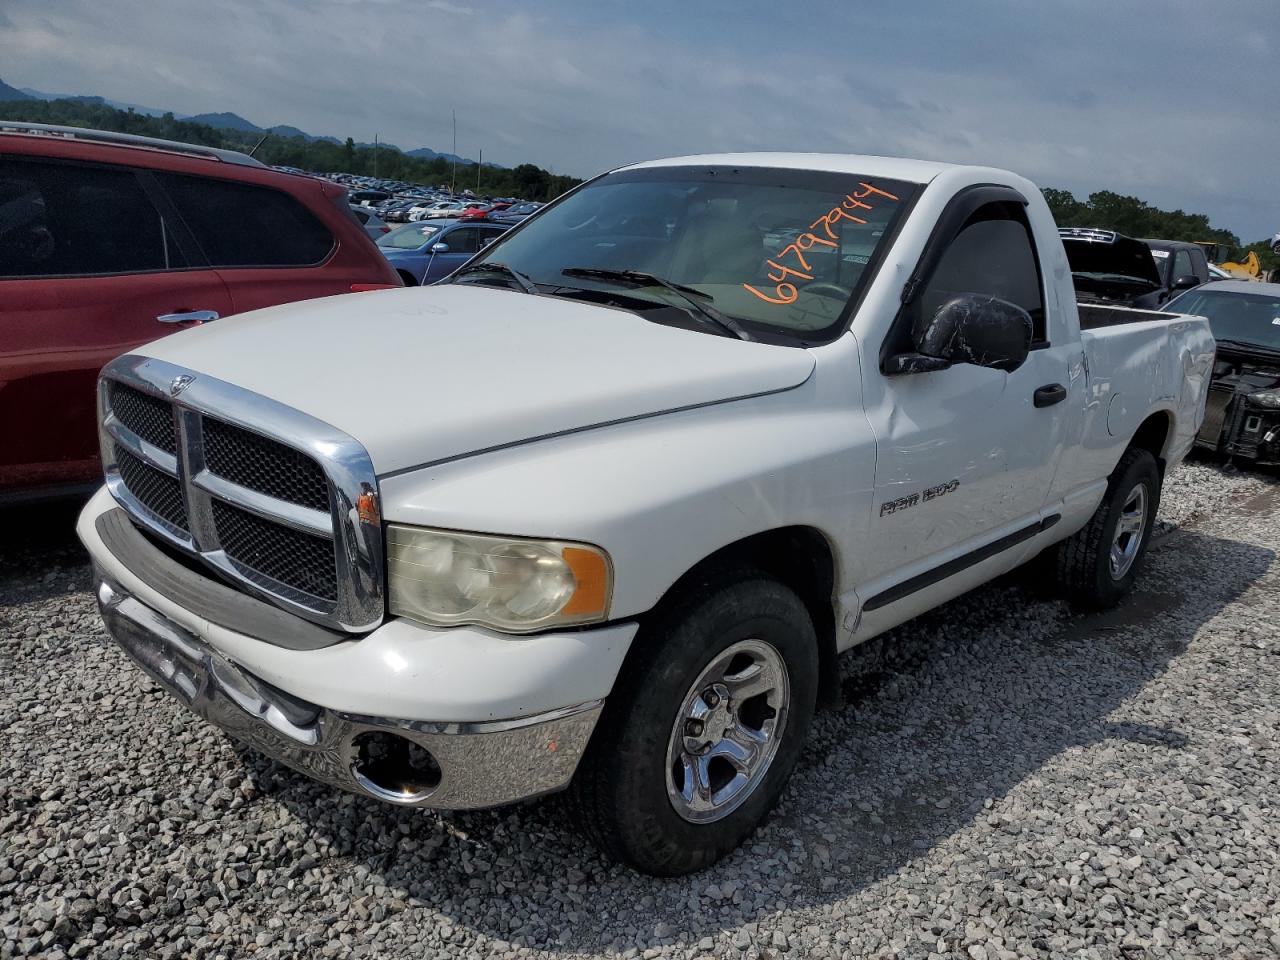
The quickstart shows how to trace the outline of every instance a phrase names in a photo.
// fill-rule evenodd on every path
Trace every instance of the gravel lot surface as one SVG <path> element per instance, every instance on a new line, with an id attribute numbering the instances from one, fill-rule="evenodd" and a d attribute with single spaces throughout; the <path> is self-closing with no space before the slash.
<path id="1" fill-rule="evenodd" d="M 1193 463 L 1169 478 L 1156 541 L 1139 592 L 1116 612 L 1080 617 L 1023 574 L 975 592 L 844 658 L 845 705 L 823 713 L 781 808 L 746 847 L 705 874 L 673 882 L 651 881 L 605 862 L 572 831 L 556 798 L 502 811 L 441 817 L 334 793 L 241 748 L 176 705 L 106 642 L 92 603 L 84 557 L 67 533 L 68 509 L 4 516 L 0 545 L 0 957 L 423 957 L 496 956 L 845 957 L 1269 957 L 1280 954 L 1280 568 L 1280 484 L 1272 477 Z"/>

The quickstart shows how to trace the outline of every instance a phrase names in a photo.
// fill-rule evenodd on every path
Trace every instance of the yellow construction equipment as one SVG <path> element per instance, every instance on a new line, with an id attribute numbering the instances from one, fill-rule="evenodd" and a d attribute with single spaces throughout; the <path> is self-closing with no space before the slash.
<path id="1" fill-rule="evenodd" d="M 1250 281 L 1263 282 L 1266 277 L 1257 253 L 1251 250 L 1247 257 L 1241 262 L 1230 261 L 1218 263 L 1218 267 L 1230 274 L 1236 279 Z"/>

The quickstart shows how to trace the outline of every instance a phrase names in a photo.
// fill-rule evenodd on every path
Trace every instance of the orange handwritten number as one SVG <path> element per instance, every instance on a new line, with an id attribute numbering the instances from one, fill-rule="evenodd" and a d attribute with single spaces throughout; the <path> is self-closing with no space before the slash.
<path id="1" fill-rule="evenodd" d="M 852 195 L 857 199 L 864 199 L 873 194 L 875 194 L 897 202 L 898 197 L 864 182 L 860 182 L 860 186 L 864 188 L 864 192 Z"/>
<path id="2" fill-rule="evenodd" d="M 770 259 L 765 261 L 768 266 L 772 267 L 776 270 L 781 271 L 780 275 L 776 276 L 772 273 L 768 274 L 769 279 L 778 282 L 784 281 L 788 276 L 792 276 L 807 280 L 813 280 L 813 275 L 801 272 L 780 264 L 774 260 Z M 805 264 L 806 269 L 809 267 Z"/>
<path id="3" fill-rule="evenodd" d="M 779 299 L 770 296 L 751 285 L 743 283 L 745 289 L 759 298 L 769 303 L 782 305 L 794 303 L 798 295 L 798 291 L 794 284 L 788 283 L 778 283 L 775 289 Z"/>
<path id="4" fill-rule="evenodd" d="M 801 270 L 785 266 L 772 259 L 766 260 L 767 265 L 780 272 L 776 277 L 772 272 L 768 274 L 769 279 L 776 282 L 775 298 L 749 284 L 744 283 L 743 288 L 765 302 L 783 305 L 794 303 L 798 296 L 798 289 L 795 284 L 786 281 L 789 276 L 809 281 L 815 278 L 810 273 L 801 273 L 813 269 L 803 254 L 816 244 L 831 247 L 838 247 L 837 237 L 833 228 L 838 221 L 843 219 L 865 225 L 867 221 L 848 212 L 850 210 L 871 210 L 873 205 L 861 202 L 874 194 L 896 202 L 899 198 L 894 195 L 860 180 L 861 193 L 849 193 L 840 203 L 809 225 L 810 232 L 802 234 L 792 243 L 779 252 L 779 258 L 793 252 Z M 818 236 L 812 231 L 818 228 L 819 224 L 823 225 L 827 239 Z"/>

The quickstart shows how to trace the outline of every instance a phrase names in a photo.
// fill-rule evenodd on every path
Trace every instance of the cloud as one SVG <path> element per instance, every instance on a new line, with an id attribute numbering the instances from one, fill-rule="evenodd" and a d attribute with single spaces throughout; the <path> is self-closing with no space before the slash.
<path id="1" fill-rule="evenodd" d="M 4 0 L 8 26 L 0 34 L 0 60 L 7 83 L 94 94 L 192 113 L 232 110 L 264 126 L 286 122 L 315 133 L 449 149 L 451 109 L 458 110 L 458 151 L 509 164 L 528 161 L 580 176 L 652 156 L 741 149 L 865 152 L 997 165 L 1080 194 L 1108 188 L 1164 206 L 1203 212 L 1249 239 L 1272 233 L 1280 214 L 1256 203 L 1256 192 L 1270 184 L 1280 133 L 1259 118 L 1271 80 L 1275 31 L 1264 0 L 1241 0 L 1230 19 L 1208 16 L 1199 0 L 1174 0 L 1159 9 L 1125 12 L 1111 0 L 1029 5 L 1013 0 L 970 0 L 961 12 L 944 0 L 922 0 L 905 8 L 838 4 L 813 13 L 750 0 L 736 3 L 596 0 L 588 7 L 562 0 L 544 0 L 516 8 L 488 0 L 167 0 Z"/>

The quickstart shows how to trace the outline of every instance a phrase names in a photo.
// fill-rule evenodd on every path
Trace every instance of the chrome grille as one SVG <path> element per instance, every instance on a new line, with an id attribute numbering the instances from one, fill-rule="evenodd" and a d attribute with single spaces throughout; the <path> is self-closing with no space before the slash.
<path id="1" fill-rule="evenodd" d="M 212 509 L 215 525 L 222 548 L 233 564 L 249 573 L 255 573 L 276 583 L 323 600 L 337 601 L 334 547 L 332 540 L 286 528 L 222 501 L 214 500 Z"/>
<path id="2" fill-rule="evenodd" d="M 313 621 L 354 632 L 372 629 L 384 615 L 383 546 L 376 477 L 366 452 L 354 439 L 331 426 L 260 395 L 162 361 L 126 355 L 105 368 L 100 390 L 103 459 L 109 490 L 138 523 L 195 556 L 243 589 Z"/>
<path id="3" fill-rule="evenodd" d="M 149 465 L 117 444 L 115 448 L 116 461 L 122 480 L 137 500 L 150 511 L 183 533 L 188 531 L 188 520 L 180 482 L 174 477 Z"/>
<path id="4" fill-rule="evenodd" d="M 324 473 L 316 461 L 294 449 L 254 433 L 212 418 L 205 418 L 203 423 L 204 453 L 205 465 L 211 472 L 232 482 L 275 498 L 325 512 L 330 509 L 328 487 Z"/>
<path id="5" fill-rule="evenodd" d="M 109 389 L 109 400 L 111 410 L 124 426 L 145 441 L 172 455 L 177 455 L 177 435 L 173 409 L 167 402 L 118 383 L 111 383 Z"/>

